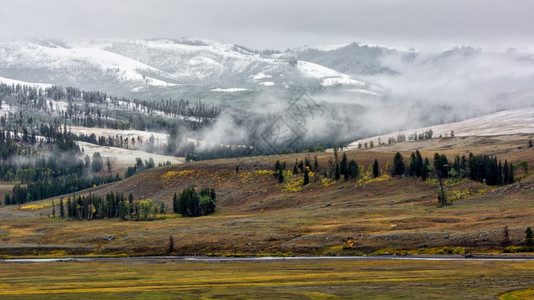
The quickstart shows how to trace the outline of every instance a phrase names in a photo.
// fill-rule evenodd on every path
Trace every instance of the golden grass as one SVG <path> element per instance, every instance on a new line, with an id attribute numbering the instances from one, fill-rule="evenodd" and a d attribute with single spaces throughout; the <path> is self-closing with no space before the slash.
<path id="1" fill-rule="evenodd" d="M 3 276 L 0 286 L 0 298 L 16 297 L 27 298 L 83 298 L 90 294 L 92 298 L 119 298 L 127 295 L 149 298 L 252 298 L 306 298 L 311 299 L 356 298 L 433 298 L 444 299 L 465 298 L 488 298 L 500 295 L 502 299 L 516 299 L 504 296 L 507 291 L 522 289 L 516 296 L 531 295 L 532 290 L 524 290 L 534 285 L 534 279 L 531 275 L 534 270 L 534 262 L 470 261 L 399 261 L 341 260 L 246 262 L 235 261 L 222 263 L 149 260 L 142 261 L 70 263 L 44 263 L 18 264 L 0 263 L 0 272 Z"/>

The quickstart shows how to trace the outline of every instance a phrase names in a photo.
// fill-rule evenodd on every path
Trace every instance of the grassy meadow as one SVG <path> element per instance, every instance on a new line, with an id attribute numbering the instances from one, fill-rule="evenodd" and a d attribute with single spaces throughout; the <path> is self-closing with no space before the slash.
<path id="1" fill-rule="evenodd" d="M 74 298 L 95 299 L 121 298 L 136 299 L 200 299 L 228 298 L 233 299 L 350 299 L 486 299 L 498 297 L 502 299 L 525 299 L 533 295 L 534 278 L 534 261 L 476 261 L 468 260 L 446 261 L 370 260 L 283 260 L 264 262 L 231 261 L 227 262 L 190 262 L 179 260 L 144 260 L 132 261 L 42 263 L 0 263 L 0 299 L 70 299 Z"/>

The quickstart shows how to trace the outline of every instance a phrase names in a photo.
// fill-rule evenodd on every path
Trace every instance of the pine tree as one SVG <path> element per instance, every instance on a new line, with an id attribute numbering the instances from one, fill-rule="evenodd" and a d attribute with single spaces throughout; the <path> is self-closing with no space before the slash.
<path id="1" fill-rule="evenodd" d="M 129 204 L 129 208 L 130 218 L 133 219 L 134 211 L 133 197 L 132 193 L 129 193 L 128 200 Z"/>
<path id="2" fill-rule="evenodd" d="M 169 236 L 168 248 L 168 252 L 169 254 L 173 252 L 174 250 L 174 239 L 172 235 Z"/>
<path id="3" fill-rule="evenodd" d="M 420 150 L 416 150 L 415 157 L 415 174 L 417 177 L 421 177 L 422 175 L 424 163 L 420 152 L 418 151 Z"/>
<path id="4" fill-rule="evenodd" d="M 56 212 L 55 207 L 54 200 L 52 200 L 52 217 L 55 218 L 56 216 Z"/>
<path id="5" fill-rule="evenodd" d="M 60 216 L 61 218 L 65 218 L 65 212 L 64 207 L 63 198 L 60 198 Z"/>
<path id="6" fill-rule="evenodd" d="M 277 160 L 274 167 L 274 171 L 277 172 L 281 167 L 280 161 L 278 160 Z"/>
<path id="7" fill-rule="evenodd" d="M 416 159 L 415 154 L 413 151 L 410 156 L 409 167 L 409 176 L 415 176 L 416 172 Z"/>
<path id="8" fill-rule="evenodd" d="M 376 178 L 380 176 L 379 167 L 379 165 L 377 160 L 376 158 L 373 164 L 373 177 Z"/>
<path id="9" fill-rule="evenodd" d="M 278 182 L 280 183 L 283 183 L 284 182 L 284 178 L 283 171 L 282 169 L 279 169 L 277 173 L 279 174 L 277 174 L 278 178 Z"/>
<path id="10" fill-rule="evenodd" d="M 339 163 L 336 163 L 335 168 L 335 180 L 339 180 L 340 178 L 340 167 Z"/>
<path id="11" fill-rule="evenodd" d="M 392 175 L 403 175 L 405 171 L 405 167 L 402 155 L 398 152 L 397 152 L 394 157 L 393 166 Z"/>
<path id="12" fill-rule="evenodd" d="M 67 199 L 67 217 L 70 218 L 74 217 L 74 213 L 73 215 L 72 210 L 71 200 L 69 196 Z"/>
<path id="13" fill-rule="evenodd" d="M 427 179 L 430 172 L 430 167 L 427 157 L 425 160 L 425 164 L 423 166 L 421 174 L 421 178 L 424 182 Z"/>
<path id="14" fill-rule="evenodd" d="M 497 180 L 497 184 L 499 185 L 503 185 L 503 167 L 501 161 L 499 161 L 498 165 Z"/>
<path id="15" fill-rule="evenodd" d="M 505 162 L 503 166 L 503 184 L 505 185 L 510 183 L 509 176 L 510 175 L 509 168 L 507 160 L 505 160 Z"/>
<path id="16" fill-rule="evenodd" d="M 533 237 L 533 232 L 531 228 L 532 227 L 528 227 L 525 232 L 525 246 L 530 250 L 534 244 Z"/>
<path id="17" fill-rule="evenodd" d="M 440 205 L 446 205 L 447 197 L 446 198 L 446 193 L 442 186 L 440 186 L 440 188 L 438 190 L 438 201 Z"/>
<path id="18" fill-rule="evenodd" d="M 358 178 L 360 173 L 358 164 L 357 164 L 355 160 L 351 160 L 349 163 L 349 165 L 348 169 L 349 177 L 353 179 L 357 179 Z"/>
<path id="19" fill-rule="evenodd" d="M 309 169 L 307 166 L 305 171 L 304 169 L 304 176 L 303 185 L 305 185 L 309 184 Z"/>
<path id="20" fill-rule="evenodd" d="M 511 241 L 510 241 L 508 225 L 503 228 L 503 235 L 501 243 L 502 246 L 505 247 L 509 246 Z"/>
<path id="21" fill-rule="evenodd" d="M 342 156 L 342 158 L 340 162 L 340 173 L 341 175 L 345 175 L 347 172 L 347 158 L 345 152 L 344 152 Z"/>
<path id="22" fill-rule="evenodd" d="M 314 159 L 314 171 L 317 172 L 318 170 L 318 166 L 319 168 L 318 163 L 317 156 L 315 156 Z"/>

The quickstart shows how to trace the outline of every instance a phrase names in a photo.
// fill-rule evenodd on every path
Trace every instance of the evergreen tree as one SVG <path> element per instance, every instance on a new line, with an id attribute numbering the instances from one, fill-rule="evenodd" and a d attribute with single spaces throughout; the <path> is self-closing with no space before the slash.
<path id="1" fill-rule="evenodd" d="M 303 185 L 305 185 L 309 184 L 309 169 L 307 166 L 305 171 L 304 169 L 304 176 Z"/>
<path id="2" fill-rule="evenodd" d="M 128 199 L 129 205 L 129 210 L 130 218 L 133 219 L 134 211 L 133 197 L 132 193 L 129 193 Z"/>
<path id="3" fill-rule="evenodd" d="M 72 212 L 72 206 L 70 197 L 68 197 L 67 200 L 67 217 L 69 218 L 73 218 L 74 214 Z"/>
<path id="4" fill-rule="evenodd" d="M 351 160 L 349 163 L 348 170 L 349 177 L 353 179 L 357 179 L 359 176 L 360 172 L 359 167 L 355 160 Z"/>
<path id="5" fill-rule="evenodd" d="M 277 162 L 275 163 L 274 172 L 275 170 L 274 176 L 278 178 L 279 183 L 283 183 L 284 181 L 284 177 L 283 173 L 285 169 L 285 161 L 282 165 L 277 159 Z"/>
<path id="6" fill-rule="evenodd" d="M 416 150 L 415 157 L 415 174 L 417 177 L 421 177 L 422 175 L 424 163 L 420 152 L 418 151 L 420 150 Z"/>
<path id="7" fill-rule="evenodd" d="M 347 162 L 347 158 L 345 152 L 343 152 L 342 158 L 340 162 L 340 174 L 343 175 L 347 174 L 347 166 L 348 166 Z"/>
<path id="8" fill-rule="evenodd" d="M 55 218 L 56 216 L 56 212 L 55 207 L 54 200 L 52 200 L 52 217 Z"/>
<path id="9" fill-rule="evenodd" d="M 318 166 L 319 168 L 318 163 L 317 156 L 315 156 L 314 159 L 314 172 L 317 172 L 318 170 Z"/>
<path id="10" fill-rule="evenodd" d="M 405 171 L 405 166 L 402 155 L 398 152 L 397 152 L 394 157 L 393 166 L 392 175 L 403 175 Z"/>
<path id="11" fill-rule="evenodd" d="M 65 218 L 65 212 L 64 207 L 63 198 L 60 198 L 60 216 L 61 218 Z"/>
<path id="12" fill-rule="evenodd" d="M 415 176 L 416 172 L 416 159 L 415 154 L 413 151 L 410 156 L 409 167 L 409 176 Z"/>
<path id="13" fill-rule="evenodd" d="M 280 169 L 278 171 L 277 178 L 278 176 L 278 181 L 279 183 L 283 183 L 284 181 L 284 176 L 283 171 L 284 170 Z"/>
<path id="14" fill-rule="evenodd" d="M 103 164 L 103 160 L 99 152 L 96 152 L 93 154 L 91 167 L 94 172 L 99 172 L 102 170 Z"/>
<path id="15" fill-rule="evenodd" d="M 525 232 L 525 246 L 528 248 L 529 252 L 534 244 L 533 239 L 533 232 L 531 228 L 532 227 L 528 227 Z"/>
<path id="16" fill-rule="evenodd" d="M 501 163 L 501 161 L 500 160 L 498 164 L 497 179 L 497 183 L 498 185 L 502 185 L 504 184 L 503 179 L 503 167 Z"/>
<path id="17" fill-rule="evenodd" d="M 281 165 L 279 160 L 277 160 L 275 164 L 274 169 L 275 174 L 281 169 Z"/>
<path id="18" fill-rule="evenodd" d="M 421 177 L 423 181 L 426 181 L 430 172 L 430 164 L 428 158 L 425 158 L 424 164 L 422 168 Z"/>
<path id="19" fill-rule="evenodd" d="M 438 201 L 440 205 L 446 205 L 447 199 L 446 193 L 443 187 L 441 185 L 440 188 L 438 190 Z"/>
<path id="20" fill-rule="evenodd" d="M 377 159 L 375 159 L 373 165 L 373 177 L 376 178 L 380 176 L 379 167 L 379 165 Z"/>
<path id="21" fill-rule="evenodd" d="M 340 178 L 340 167 L 339 163 L 336 163 L 335 168 L 335 180 L 339 180 Z"/>
<path id="22" fill-rule="evenodd" d="M 171 254 L 174 250 L 174 240 L 173 235 L 171 235 L 169 236 L 168 249 L 168 253 Z"/>
<path id="23" fill-rule="evenodd" d="M 505 226 L 503 230 L 503 235 L 501 243 L 502 246 L 505 247 L 509 246 L 511 242 L 509 235 L 509 231 L 508 226 Z"/>
<path id="24" fill-rule="evenodd" d="M 505 162 L 503 166 L 503 184 L 505 184 L 505 185 L 510 183 L 509 176 L 510 175 L 509 168 L 507 160 L 505 160 Z"/>

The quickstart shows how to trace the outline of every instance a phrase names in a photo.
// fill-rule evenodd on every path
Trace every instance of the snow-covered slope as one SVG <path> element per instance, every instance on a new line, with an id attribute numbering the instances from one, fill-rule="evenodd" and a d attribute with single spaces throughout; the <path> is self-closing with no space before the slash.
<path id="1" fill-rule="evenodd" d="M 17 80 L 12 79 L 3 77 L 0 77 L 0 83 L 11 85 L 18 85 L 36 87 L 41 89 L 45 89 L 52 86 L 52 84 L 38 83 L 28 82 Z"/>
<path id="2" fill-rule="evenodd" d="M 362 75 L 373 75 L 385 73 L 395 73 L 395 71 L 383 65 L 381 60 L 387 55 L 408 56 L 414 53 L 403 48 L 393 47 L 389 47 L 356 43 L 349 43 L 351 44 L 310 46 L 294 49 L 279 55 L 279 57 L 290 57 L 299 60 L 311 62 L 337 71 L 345 74 L 361 76 Z"/>
<path id="3" fill-rule="evenodd" d="M 354 87 L 350 90 L 354 92 L 361 91 L 367 92 L 368 95 L 378 96 L 382 96 L 385 91 L 381 88 L 370 84 L 366 82 L 354 79 L 349 76 L 317 64 L 303 61 L 297 61 L 297 68 L 304 77 L 320 79 L 322 87 L 343 86 L 347 86 Z"/>
<path id="4" fill-rule="evenodd" d="M 0 76 L 31 82 L 44 82 L 59 85 L 112 92 L 117 95 L 122 92 L 136 92 L 191 84 L 210 86 L 209 91 L 215 87 L 222 89 L 238 87 L 242 89 L 259 90 L 275 88 L 287 88 L 289 84 L 297 84 L 303 82 L 320 86 L 349 86 L 367 90 L 369 85 L 339 72 L 315 64 L 303 62 L 296 65 L 289 59 L 274 55 L 265 55 L 240 46 L 220 43 L 204 39 L 155 39 L 153 40 L 114 40 L 65 42 L 61 41 L 52 41 L 12 42 L 0 43 Z M 310 78 L 319 79 L 310 83 Z"/>
<path id="5" fill-rule="evenodd" d="M 349 149 L 357 148 L 359 144 L 370 144 L 371 140 L 377 146 L 379 141 L 387 143 L 388 138 L 396 138 L 402 134 L 408 139 L 409 136 L 415 133 L 419 134 L 429 130 L 433 131 L 433 137 L 448 137 L 453 131 L 455 137 L 482 136 L 492 136 L 514 134 L 534 134 L 534 107 L 521 109 L 504 111 L 469 119 L 464 121 L 427 127 L 413 129 L 395 132 L 388 134 L 366 138 L 352 142 L 348 146 Z"/>

